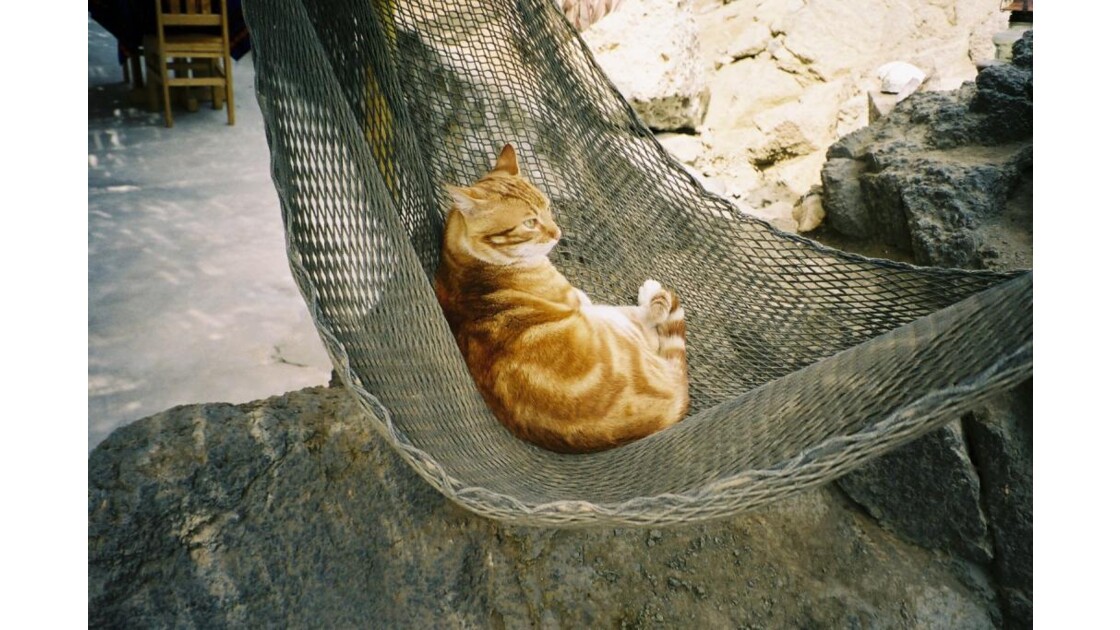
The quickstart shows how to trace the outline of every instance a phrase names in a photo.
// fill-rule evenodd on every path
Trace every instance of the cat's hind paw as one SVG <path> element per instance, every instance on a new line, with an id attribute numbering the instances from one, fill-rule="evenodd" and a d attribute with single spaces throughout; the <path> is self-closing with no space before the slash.
<path id="1" fill-rule="evenodd" d="M 660 291 L 662 291 L 662 286 L 658 281 L 651 279 L 647 279 L 639 289 L 638 296 L 638 306 L 644 306 L 648 305 L 654 296 Z"/>
<path id="2" fill-rule="evenodd" d="M 673 304 L 672 294 L 664 289 L 660 283 L 651 279 L 647 279 L 640 288 L 638 294 L 638 305 L 646 311 L 647 321 L 651 324 L 656 325 L 662 323 L 667 319 Z"/>

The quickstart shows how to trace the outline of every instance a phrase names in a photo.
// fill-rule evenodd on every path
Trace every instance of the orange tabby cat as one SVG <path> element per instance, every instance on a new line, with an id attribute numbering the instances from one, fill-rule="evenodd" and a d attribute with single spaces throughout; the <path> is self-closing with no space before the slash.
<path id="1" fill-rule="evenodd" d="M 453 202 L 446 221 L 441 263 L 434 281 L 438 299 L 477 386 L 498 419 L 520 438 L 559 452 L 588 452 L 610 448 L 638 439 L 680 421 L 688 409 L 688 396 L 684 314 L 675 295 L 648 279 L 638 291 L 637 306 L 593 305 L 585 293 L 573 287 L 546 257 L 562 236 L 543 194 L 520 175 L 515 151 L 507 144 L 498 157 L 494 169 L 471 187 L 447 187 Z"/>

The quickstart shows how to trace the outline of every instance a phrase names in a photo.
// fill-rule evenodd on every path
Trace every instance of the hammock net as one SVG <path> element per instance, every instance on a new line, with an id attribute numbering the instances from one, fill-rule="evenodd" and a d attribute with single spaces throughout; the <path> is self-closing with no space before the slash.
<path id="1" fill-rule="evenodd" d="M 527 525 L 668 524 L 732 515 L 830 480 L 956 416 L 985 398 L 1029 378 L 1032 361 L 1032 275 L 920 268 L 843 253 L 776 230 L 706 191 L 667 154 L 599 68 L 575 31 L 549 0 L 246 0 L 245 10 L 252 37 L 258 98 L 263 112 L 294 276 L 340 377 L 402 457 L 440 492 L 478 514 Z M 492 416 L 470 378 L 432 290 L 446 204 L 440 184 L 470 184 L 490 169 L 499 149 L 508 141 L 518 150 L 522 172 L 548 195 L 564 237 L 551 256 L 558 268 L 597 303 L 631 304 L 646 277 L 677 290 L 686 309 L 692 405 L 689 417 L 674 427 L 618 449 L 587 455 L 559 455 L 517 440 Z"/>

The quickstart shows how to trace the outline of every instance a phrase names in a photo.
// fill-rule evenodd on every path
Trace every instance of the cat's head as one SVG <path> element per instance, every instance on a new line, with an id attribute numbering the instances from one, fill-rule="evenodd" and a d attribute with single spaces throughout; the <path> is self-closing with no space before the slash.
<path id="1" fill-rule="evenodd" d="M 559 240 L 561 232 L 552 217 L 549 201 L 542 192 L 521 176 L 515 151 L 508 143 L 498 156 L 493 170 L 469 187 L 446 186 L 452 201 L 452 207 L 462 215 L 465 227 L 457 245 L 475 257 L 493 264 L 504 265 L 538 261 L 549 253 Z"/>

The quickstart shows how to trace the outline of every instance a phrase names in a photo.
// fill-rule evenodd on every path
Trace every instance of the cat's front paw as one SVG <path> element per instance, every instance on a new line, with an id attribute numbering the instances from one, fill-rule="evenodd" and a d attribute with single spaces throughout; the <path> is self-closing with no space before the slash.
<path id="1" fill-rule="evenodd" d="M 659 282 L 648 278 L 640 288 L 638 294 L 638 306 L 646 310 L 646 319 L 651 324 L 656 325 L 666 321 L 672 306 L 672 294 L 663 288 Z"/>

